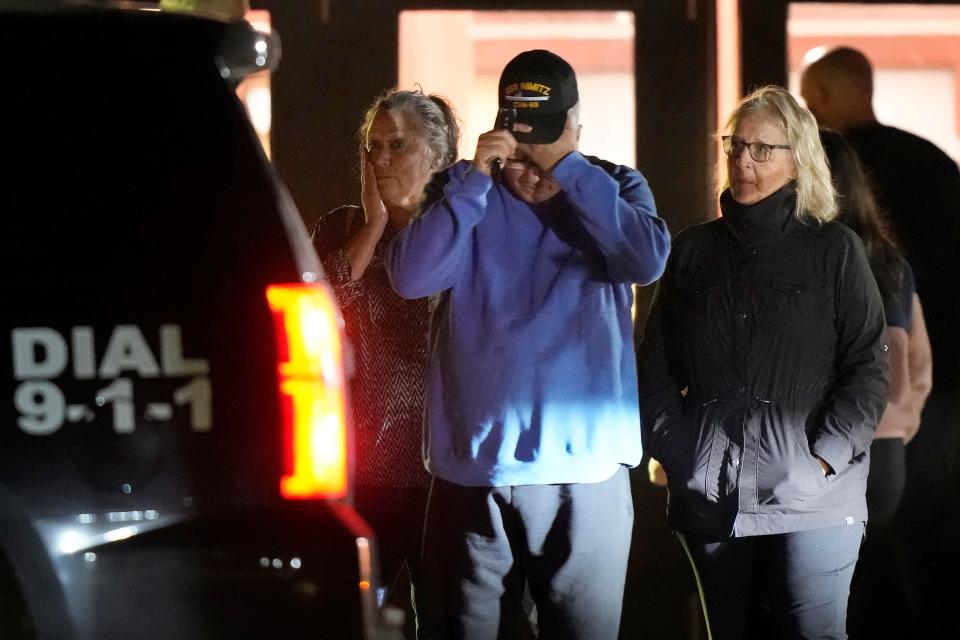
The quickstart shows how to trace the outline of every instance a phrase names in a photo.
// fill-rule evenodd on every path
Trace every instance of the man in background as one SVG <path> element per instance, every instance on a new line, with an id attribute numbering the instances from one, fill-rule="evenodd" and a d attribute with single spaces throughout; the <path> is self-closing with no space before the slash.
<path id="1" fill-rule="evenodd" d="M 960 333 L 955 326 L 960 319 L 960 176 L 956 163 L 933 143 L 909 132 L 878 122 L 873 109 L 873 69 L 863 52 L 847 47 L 838 47 L 827 51 L 803 70 L 800 92 L 821 126 L 838 130 L 851 142 L 871 176 L 879 204 L 889 215 L 901 247 L 916 276 L 917 292 L 923 304 L 933 355 L 933 389 L 923 411 L 920 429 L 906 450 L 906 484 L 900 510 L 900 520 L 908 578 L 919 638 L 942 638 L 957 630 L 953 612 L 960 595 L 956 577 L 960 569 L 960 508 L 958 464 L 958 448 L 960 429 Z"/>

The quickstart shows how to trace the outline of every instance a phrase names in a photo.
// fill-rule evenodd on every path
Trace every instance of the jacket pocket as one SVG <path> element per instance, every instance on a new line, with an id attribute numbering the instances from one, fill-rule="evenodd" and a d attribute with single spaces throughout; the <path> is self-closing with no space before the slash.
<path id="1" fill-rule="evenodd" d="M 664 464 L 670 486 L 682 492 L 696 494 L 710 499 L 707 488 L 716 482 L 711 482 L 710 468 L 714 465 L 712 461 L 712 452 L 717 432 L 716 418 L 719 410 L 719 402 L 715 399 L 694 399 L 689 397 L 684 399 L 683 424 L 682 434 L 675 434 L 669 444 L 668 458 L 673 469 Z"/>
<path id="2" fill-rule="evenodd" d="M 832 371 L 836 348 L 836 328 L 833 298 L 817 279 L 774 278 L 769 281 L 769 286 L 764 290 L 763 311 L 763 326 L 755 337 L 756 345 L 787 371 L 791 371 L 793 379 L 812 387 Z"/>
<path id="3" fill-rule="evenodd" d="M 790 316 L 794 317 L 806 307 L 811 293 L 807 286 L 802 280 L 775 278 L 769 281 L 768 288 L 764 295 L 765 299 L 763 305 L 767 314 L 773 317 L 782 316 Z"/>
<path id="4" fill-rule="evenodd" d="M 828 482 L 817 460 L 810 451 L 802 424 L 775 411 L 767 417 L 769 421 L 765 426 L 761 445 L 758 490 L 759 503 L 766 505 L 788 505 L 792 508 L 802 509 L 801 504 L 817 499 Z"/>
<path id="5" fill-rule="evenodd" d="M 832 325 L 834 317 L 833 298 L 824 290 L 822 282 L 809 279 L 787 278 L 772 278 L 769 282 L 765 303 L 766 311 L 788 323 L 798 322 L 809 329 L 819 325 Z"/>
<path id="6" fill-rule="evenodd" d="M 828 479 L 824 474 L 818 459 L 812 452 L 809 445 L 809 441 L 803 427 L 795 424 L 792 430 L 796 439 L 799 448 L 805 460 L 814 472 L 816 477 L 819 481 L 818 485 L 822 486 L 828 483 Z"/>
<path id="7" fill-rule="evenodd" d="M 689 401 L 684 396 L 681 400 L 681 410 L 679 418 L 671 423 L 667 432 L 658 444 L 657 448 L 649 451 L 650 455 L 659 461 L 667 474 L 669 484 L 673 484 L 686 475 L 688 468 L 688 458 L 684 453 L 689 450 L 690 437 L 693 427 L 690 422 Z"/>

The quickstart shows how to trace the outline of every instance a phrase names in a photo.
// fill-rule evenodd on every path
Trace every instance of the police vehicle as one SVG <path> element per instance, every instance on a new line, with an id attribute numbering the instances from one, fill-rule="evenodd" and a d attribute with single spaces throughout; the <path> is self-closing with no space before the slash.
<path id="1" fill-rule="evenodd" d="M 272 66 L 279 40 L 247 25 L 161 12 L 154 7 L 50 6 L 60 3 L 0 2 L 0 48 L 4 55 L 0 150 L 0 390 L 0 638 L 70 640 L 306 637 L 327 638 L 382 638 L 391 635 L 376 607 L 377 574 L 374 537 L 351 506 L 351 440 L 340 316 L 298 213 L 263 153 L 232 84 L 245 73 Z"/>

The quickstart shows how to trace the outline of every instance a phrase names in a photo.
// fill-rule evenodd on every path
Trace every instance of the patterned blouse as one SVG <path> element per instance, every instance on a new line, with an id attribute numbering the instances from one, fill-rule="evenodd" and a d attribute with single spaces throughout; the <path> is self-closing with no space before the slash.
<path id="1" fill-rule="evenodd" d="M 384 263 L 384 250 L 397 231 L 389 223 L 377 244 L 370 263 L 360 281 L 351 281 L 346 249 L 350 240 L 364 224 L 365 216 L 359 207 L 347 205 L 321 216 L 313 232 L 313 241 L 344 317 L 346 334 L 353 348 L 355 367 L 350 386 L 356 438 L 356 479 L 358 484 L 395 487 L 427 487 L 430 478 L 423 465 L 421 447 L 428 322 L 428 299 L 405 300 L 395 293 L 389 282 Z"/>

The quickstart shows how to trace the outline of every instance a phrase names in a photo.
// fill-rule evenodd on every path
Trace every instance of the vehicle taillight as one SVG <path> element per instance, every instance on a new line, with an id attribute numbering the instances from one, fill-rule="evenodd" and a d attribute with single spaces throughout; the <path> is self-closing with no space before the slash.
<path id="1" fill-rule="evenodd" d="M 280 481 L 281 496 L 288 499 L 341 498 L 348 494 L 347 420 L 343 355 L 337 308 L 329 291 L 321 285 L 302 284 L 268 285 L 266 293 L 269 306 L 273 313 L 278 357 L 278 379 L 281 402 L 283 406 L 285 469 Z"/>

